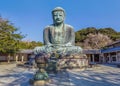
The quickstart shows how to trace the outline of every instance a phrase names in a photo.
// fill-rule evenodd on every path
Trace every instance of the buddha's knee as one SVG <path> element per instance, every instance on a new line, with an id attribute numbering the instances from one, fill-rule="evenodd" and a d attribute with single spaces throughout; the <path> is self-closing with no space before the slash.
<path id="1" fill-rule="evenodd" d="M 82 48 L 78 46 L 77 48 L 78 52 L 82 53 Z"/>
<path id="2" fill-rule="evenodd" d="M 40 47 L 35 47 L 34 50 L 34 54 L 39 54 L 40 52 L 44 52 L 44 46 Z"/>

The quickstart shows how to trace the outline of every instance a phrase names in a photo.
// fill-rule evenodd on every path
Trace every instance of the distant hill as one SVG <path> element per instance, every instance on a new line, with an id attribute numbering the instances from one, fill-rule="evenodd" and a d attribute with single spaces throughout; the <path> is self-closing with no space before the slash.
<path id="1" fill-rule="evenodd" d="M 89 28 L 84 28 L 76 32 L 75 33 L 75 41 L 76 45 L 81 46 L 84 48 L 85 46 L 84 45 L 86 41 L 90 41 L 91 38 L 95 39 L 94 37 L 98 36 L 101 34 L 102 34 L 103 39 L 105 35 L 105 37 L 108 36 L 107 40 L 108 39 L 110 39 L 105 41 L 115 41 L 119 39 L 120 39 L 120 32 L 115 31 L 113 28 L 102 28 L 88 27 Z M 95 40 L 93 41 L 96 41 L 98 39 Z M 98 37 L 99 41 L 100 39 Z M 90 47 L 93 48 L 95 47 Z M 92 35 L 90 35 L 91 33 Z M 93 37 L 91 36 L 95 36 Z M 102 45 L 101 47 L 103 47 Z"/>

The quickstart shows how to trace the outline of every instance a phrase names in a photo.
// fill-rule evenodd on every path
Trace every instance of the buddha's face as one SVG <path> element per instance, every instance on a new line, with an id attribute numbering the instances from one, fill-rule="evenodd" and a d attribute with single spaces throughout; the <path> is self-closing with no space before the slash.
<path id="1" fill-rule="evenodd" d="M 53 14 L 53 20 L 55 24 L 60 24 L 64 22 L 64 18 L 65 16 L 63 11 L 54 11 Z"/>

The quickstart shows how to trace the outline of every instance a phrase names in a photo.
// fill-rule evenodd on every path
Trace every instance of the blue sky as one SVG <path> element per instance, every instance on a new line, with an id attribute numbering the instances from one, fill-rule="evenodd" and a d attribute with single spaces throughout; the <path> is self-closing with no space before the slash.
<path id="1" fill-rule="evenodd" d="M 4 18 L 8 19 L 9 20 L 13 23 L 15 27 L 19 28 L 22 33 L 23 34 L 27 34 L 26 38 L 22 40 L 37 41 L 43 41 L 43 31 L 44 27 L 50 24 L 52 24 L 53 21 L 52 20 L 51 12 L 55 7 L 59 6 L 64 8 L 66 12 L 66 18 L 65 23 L 69 24 L 73 26 L 75 31 L 82 29 L 82 28 L 91 27 L 101 28 L 110 27 L 114 28 L 115 30 L 120 32 L 120 0 L 0 0 L 0 15 Z"/>

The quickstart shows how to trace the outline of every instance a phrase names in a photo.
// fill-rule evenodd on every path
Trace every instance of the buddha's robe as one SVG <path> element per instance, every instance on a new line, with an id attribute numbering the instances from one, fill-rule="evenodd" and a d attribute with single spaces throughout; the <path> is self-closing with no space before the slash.
<path id="1" fill-rule="evenodd" d="M 80 53 L 82 52 L 82 48 L 77 46 L 74 46 L 75 42 L 75 35 L 73 27 L 69 25 L 65 24 L 64 24 L 62 28 L 59 29 L 53 25 L 50 25 L 45 28 L 43 34 L 44 44 L 45 46 L 40 47 L 36 47 L 35 50 L 36 54 L 40 52 L 52 52 L 56 51 L 60 53 Z"/>

